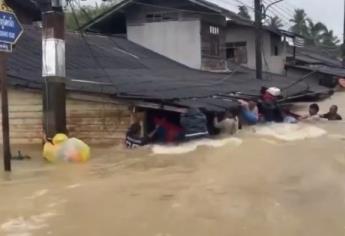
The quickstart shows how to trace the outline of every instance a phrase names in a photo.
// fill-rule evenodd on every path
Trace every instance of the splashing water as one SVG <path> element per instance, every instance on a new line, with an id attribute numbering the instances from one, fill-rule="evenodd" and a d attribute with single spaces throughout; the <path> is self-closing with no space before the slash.
<path id="1" fill-rule="evenodd" d="M 233 146 L 239 146 L 242 144 L 242 140 L 238 138 L 235 138 L 231 137 L 233 138 L 219 139 L 221 140 L 207 139 L 198 140 L 180 144 L 175 146 L 159 145 L 153 145 L 152 150 L 154 154 L 174 155 L 179 154 L 184 154 L 195 151 L 196 150 L 201 146 L 218 148 L 224 146 L 228 145 Z"/>
<path id="2" fill-rule="evenodd" d="M 285 141 L 294 141 L 320 137 L 328 133 L 325 130 L 312 125 L 306 124 L 301 124 L 303 123 L 299 124 L 269 124 L 261 126 L 255 127 L 255 131 L 257 135 L 268 136 L 269 136 Z"/>

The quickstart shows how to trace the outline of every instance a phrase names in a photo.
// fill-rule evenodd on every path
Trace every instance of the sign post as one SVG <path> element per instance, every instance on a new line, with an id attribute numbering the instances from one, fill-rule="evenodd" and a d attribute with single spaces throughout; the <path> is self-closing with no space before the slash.
<path id="1" fill-rule="evenodd" d="M 1 101 L 2 123 L 3 149 L 4 167 L 4 171 L 11 171 L 11 156 L 10 143 L 9 120 L 8 104 L 7 81 L 7 61 L 8 53 L 12 52 L 12 47 L 17 41 L 23 32 L 23 28 L 15 15 L 3 2 L 0 7 L 0 68 L 1 90 Z"/>

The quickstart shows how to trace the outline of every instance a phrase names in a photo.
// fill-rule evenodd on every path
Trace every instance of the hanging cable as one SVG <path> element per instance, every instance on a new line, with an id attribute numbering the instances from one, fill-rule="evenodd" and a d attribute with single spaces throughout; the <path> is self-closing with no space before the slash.
<path id="1" fill-rule="evenodd" d="M 98 58 L 95 54 L 92 48 L 84 34 L 84 33 L 79 31 L 79 35 L 80 35 L 88 50 L 91 56 L 97 65 L 102 70 L 105 77 L 112 85 L 117 91 L 117 87 L 114 83 L 111 77 L 101 63 Z M 68 6 L 70 6 L 72 13 L 72 15 L 78 28 L 80 28 L 80 23 L 76 14 L 76 13 L 73 0 L 68 0 L 67 3 Z M 104 86 L 101 86 L 101 90 L 103 93 Z"/>

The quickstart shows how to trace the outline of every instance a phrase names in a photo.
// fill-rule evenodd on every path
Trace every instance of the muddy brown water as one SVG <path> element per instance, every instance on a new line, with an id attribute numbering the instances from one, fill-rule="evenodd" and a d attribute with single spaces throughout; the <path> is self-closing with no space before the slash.
<path id="1" fill-rule="evenodd" d="M 274 135 L 259 135 L 260 131 L 249 129 L 237 135 L 235 142 L 230 141 L 224 145 L 215 147 L 201 145 L 194 151 L 189 150 L 190 146 L 168 149 L 171 155 L 154 153 L 151 149 L 127 151 L 120 147 L 93 147 L 93 160 L 83 165 L 71 165 L 65 164 L 49 165 L 36 158 L 30 161 L 14 161 L 14 171 L 10 174 L 0 173 L 0 235 L 8 236 L 81 235 L 89 236 L 106 235 L 133 236 L 226 236 L 230 235 L 243 236 L 322 236 L 326 235 L 345 236 L 345 122 L 322 122 L 314 124 L 300 124 L 297 131 L 293 128 L 270 128 Z M 341 93 L 322 103 L 322 110 L 326 111 L 329 105 L 336 103 L 345 112 L 345 94 Z M 39 147 L 26 147 L 24 151 L 35 157 L 40 157 Z M 175 154 L 185 148 L 190 152 Z M 222 141 L 209 141 L 218 144 Z M 156 150 L 164 150 L 163 146 Z"/>

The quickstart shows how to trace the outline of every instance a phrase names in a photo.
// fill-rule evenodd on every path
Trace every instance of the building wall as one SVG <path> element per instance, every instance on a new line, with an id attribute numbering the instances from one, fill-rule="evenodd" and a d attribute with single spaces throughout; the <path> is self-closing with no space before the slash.
<path id="1" fill-rule="evenodd" d="M 67 98 L 67 122 L 70 135 L 81 139 L 90 144 L 114 144 L 118 143 L 122 140 L 130 122 L 130 113 L 126 104 L 111 104 L 104 102 L 95 102 L 85 101 L 74 98 Z M 13 88 L 9 90 L 9 106 L 11 144 L 40 144 L 42 141 L 43 125 L 42 96 L 40 92 Z M 0 134 L 1 139 L 3 134 Z"/>
<path id="2" fill-rule="evenodd" d="M 211 22 L 202 21 L 201 28 L 201 46 L 202 50 L 201 51 L 202 65 L 201 69 L 208 71 L 223 71 L 227 70 L 226 63 L 225 33 L 224 28 L 217 21 Z M 210 27 L 217 28 L 217 34 L 210 33 Z M 218 46 L 217 53 L 215 54 L 214 46 Z"/>
<path id="3" fill-rule="evenodd" d="M 131 41 L 173 60 L 192 68 L 200 69 L 201 67 L 200 19 L 196 16 L 187 16 L 179 11 L 167 10 L 161 8 L 138 6 L 136 5 L 128 10 L 126 13 L 127 31 L 127 38 Z M 166 20 L 158 22 L 153 21 L 148 23 L 147 16 L 152 14 L 169 14 L 174 15 L 177 19 Z M 168 1 L 158 3 L 165 5 L 170 8 L 179 2 L 178 0 L 172 1 Z"/>
<path id="4" fill-rule="evenodd" d="M 256 69 L 255 44 L 255 32 L 252 28 L 242 27 L 228 27 L 226 34 L 226 43 L 243 42 L 247 42 L 247 64 L 243 65 L 251 69 Z M 279 45 L 279 50 L 280 54 L 277 56 L 272 55 L 271 35 L 268 31 L 263 34 L 263 70 L 268 72 L 280 74 L 284 74 L 285 73 L 284 69 L 286 57 L 286 53 L 281 42 Z"/>
<path id="5" fill-rule="evenodd" d="M 173 21 L 161 22 L 143 23 L 139 25 L 131 25 L 129 21 L 127 28 L 127 36 L 129 40 L 149 49 L 166 57 L 192 68 L 199 69 L 201 68 L 201 51 L 200 28 L 200 20 L 187 20 L 185 21 Z"/>

